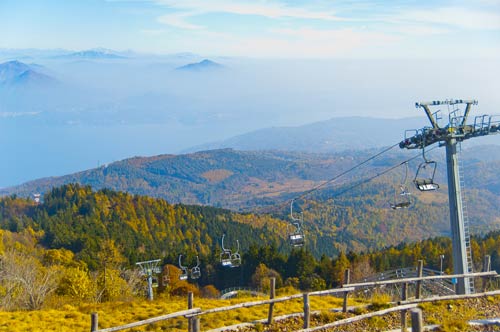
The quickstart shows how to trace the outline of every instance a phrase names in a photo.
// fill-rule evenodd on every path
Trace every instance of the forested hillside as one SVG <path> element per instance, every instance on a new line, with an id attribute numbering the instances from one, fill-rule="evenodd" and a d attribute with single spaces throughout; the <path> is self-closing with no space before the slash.
<path id="1" fill-rule="evenodd" d="M 55 188 L 44 196 L 42 203 L 37 204 L 30 199 L 7 197 L 0 200 L 0 289 L 3 295 L 0 299 L 0 309 L 39 309 L 50 295 L 81 301 L 113 301 L 141 295 L 144 290 L 143 280 L 135 267 L 135 262 L 159 258 L 162 277 L 158 291 L 178 295 L 191 291 L 207 296 L 216 296 L 218 290 L 236 286 L 267 287 L 269 277 L 276 277 L 278 287 L 286 286 L 308 290 L 315 290 L 338 286 L 342 281 L 344 269 L 351 268 L 353 280 L 359 280 L 374 273 L 397 268 L 414 266 L 418 260 L 423 260 L 426 267 L 438 270 L 440 266 L 440 255 L 444 255 L 443 269 L 450 273 L 452 268 L 451 240 L 444 236 L 417 242 L 394 234 L 401 232 L 414 232 L 419 227 L 417 219 L 394 214 L 392 218 L 404 224 L 399 228 L 391 229 L 390 222 L 384 222 L 386 208 L 377 212 L 374 208 L 358 212 L 345 201 L 330 201 L 330 212 L 325 205 L 302 204 L 310 210 L 320 208 L 332 217 L 331 223 L 317 224 L 307 223 L 306 248 L 293 249 L 285 243 L 286 229 L 284 221 L 265 215 L 240 214 L 216 208 L 170 204 L 163 200 L 106 190 L 93 192 L 91 188 L 74 184 Z M 493 269 L 500 270 L 500 233 L 496 231 L 472 239 L 471 246 L 476 269 L 480 269 L 484 255 L 491 255 Z M 226 247 L 236 250 L 235 240 L 240 241 L 241 266 L 232 269 L 221 266 L 219 241 L 222 234 L 226 234 Z M 196 264 L 196 254 L 200 258 L 201 278 L 187 282 L 179 279 L 178 254 L 184 255 L 183 264 L 191 267 Z M 368 247 L 370 240 L 374 245 L 368 252 L 359 250 Z M 327 243 L 338 251 L 332 256 Z M 429 218 L 437 211 L 429 207 Z M 397 243 L 397 245 L 381 247 L 383 243 Z M 311 213 L 304 209 L 304 217 L 309 218 Z M 334 238 L 332 230 L 338 233 L 338 238 Z"/>
<path id="2" fill-rule="evenodd" d="M 255 211 L 264 206 L 274 206 L 297 194 L 302 193 L 348 170 L 380 152 L 380 150 L 349 151 L 341 153 L 320 154 L 293 152 L 264 151 L 254 152 L 225 149 L 208 151 L 182 155 L 162 155 L 151 157 L 137 157 L 102 166 L 98 168 L 60 177 L 48 178 L 32 181 L 16 187 L 0 189 L 0 195 L 8 195 L 15 194 L 26 197 L 30 196 L 34 193 L 44 193 L 55 187 L 70 183 L 78 183 L 92 186 L 95 190 L 105 188 L 154 197 L 161 197 L 172 203 L 195 204 L 215 206 L 244 211 Z M 464 161 L 466 184 L 469 189 L 485 190 L 496 195 L 500 192 L 500 180 L 495 171 L 500 165 L 500 146 L 484 146 L 465 149 L 461 155 Z M 401 151 L 397 148 L 350 172 L 336 180 L 330 187 L 334 189 L 377 174 L 410 158 L 416 157 L 410 163 L 408 180 L 410 184 L 422 159 L 418 151 Z M 446 170 L 443 151 L 437 150 L 427 154 L 439 163 L 435 179 L 441 184 L 446 183 Z M 389 176 L 391 185 L 398 185 L 402 180 L 402 169 L 395 169 Z M 384 195 L 383 190 L 389 189 L 389 193 L 393 194 L 393 188 L 379 188 L 379 194 Z M 343 196 L 350 197 L 359 193 L 348 191 Z"/>
<path id="3" fill-rule="evenodd" d="M 238 214 L 226 210 L 209 207 L 180 205 L 171 205 L 164 200 L 118 192 L 104 189 L 94 193 L 90 187 L 73 184 L 53 189 L 44 195 L 42 204 L 37 204 L 31 200 L 9 197 L 0 200 L 0 228 L 15 232 L 20 232 L 28 228 L 43 234 L 39 242 L 47 248 L 64 248 L 72 251 L 91 268 L 97 268 L 96 254 L 102 241 L 112 240 L 123 250 L 123 254 L 130 265 L 138 261 L 151 259 L 153 257 L 177 257 L 178 254 L 208 256 L 218 251 L 222 235 L 226 234 L 228 241 L 240 240 L 242 250 L 246 250 L 252 244 L 262 245 L 272 243 L 280 245 L 286 229 L 284 222 L 264 215 Z"/>
<path id="4" fill-rule="evenodd" d="M 235 240 L 239 240 L 243 251 L 251 245 L 274 244 L 282 253 L 290 250 L 287 243 L 290 201 L 279 201 L 274 205 L 267 205 L 262 213 L 239 213 L 212 207 L 179 204 L 173 205 L 162 199 L 136 195 L 104 189 L 94 192 L 91 187 L 72 184 L 53 189 L 44 195 L 39 206 L 31 199 L 5 197 L 0 200 L 0 224 L 2 228 L 16 232 L 29 227 L 44 234 L 41 241 L 47 248 L 65 248 L 74 252 L 92 267 L 96 264 L 91 255 L 103 240 L 113 240 L 124 249 L 124 254 L 129 263 L 154 257 L 200 254 L 206 256 L 218 251 L 222 235 L 226 234 L 227 246 L 236 245 Z M 341 252 L 358 252 L 378 249 L 403 242 L 411 242 L 437 236 L 449 236 L 449 223 L 446 188 L 433 193 L 412 192 L 410 209 L 391 210 L 389 204 L 399 197 L 394 179 L 389 176 L 381 176 L 372 181 L 318 190 L 294 202 L 295 213 L 303 213 L 306 248 L 316 257 L 323 255 L 336 256 Z M 500 217 L 495 213 L 500 202 L 499 197 L 487 191 L 471 190 L 468 202 L 469 206 L 481 206 L 481 209 L 470 209 L 472 233 L 483 233 L 500 228 Z M 351 195 L 342 195 L 347 189 Z"/>

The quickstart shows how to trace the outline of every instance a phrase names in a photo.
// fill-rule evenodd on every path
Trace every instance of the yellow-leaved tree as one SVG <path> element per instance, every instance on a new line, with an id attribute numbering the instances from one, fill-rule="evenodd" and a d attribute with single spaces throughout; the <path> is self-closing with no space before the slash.
<path id="1" fill-rule="evenodd" d="M 75 300 L 80 301 L 88 301 L 93 299 L 96 292 L 96 285 L 93 281 L 88 270 L 83 267 L 69 267 L 64 269 L 62 277 L 57 290 L 57 294 L 68 296 Z"/>
<path id="2" fill-rule="evenodd" d="M 100 249 L 97 255 L 97 259 L 101 268 L 92 275 L 95 283 L 95 298 L 95 302 L 119 300 L 129 298 L 132 294 L 125 279 L 121 275 L 121 266 L 126 260 L 119 247 L 115 244 L 114 240 L 108 239 L 110 240 L 103 240 L 100 244 Z"/>

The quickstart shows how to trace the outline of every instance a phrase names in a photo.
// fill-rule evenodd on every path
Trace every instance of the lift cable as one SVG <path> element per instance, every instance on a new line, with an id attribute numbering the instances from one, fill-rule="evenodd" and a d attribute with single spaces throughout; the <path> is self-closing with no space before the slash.
<path id="1" fill-rule="evenodd" d="M 388 147 L 382 151 L 366 159 L 360 163 L 359 163 L 347 170 L 324 182 L 312 188 L 300 195 L 294 198 L 294 200 L 298 200 L 301 199 L 315 191 L 316 191 L 325 186 L 333 182 L 339 178 L 351 172 L 369 162 L 392 149 L 397 146 L 399 146 L 399 143 L 397 143 L 393 145 Z"/>
<path id="2" fill-rule="evenodd" d="M 353 166 L 347 170 L 320 184 L 312 188 L 293 198 L 292 197 L 292 201 L 301 199 L 312 193 L 329 184 L 333 182 L 343 176 L 353 171 L 369 162 L 383 154 L 391 150 L 397 146 L 399 146 L 399 142 L 386 148 L 380 152 L 376 154 Z M 263 210 L 262 212 L 268 213 L 272 213 L 272 211 L 277 211 L 281 210 L 284 206 L 288 204 L 289 200 L 287 200 L 269 210 Z"/>
<path id="3" fill-rule="evenodd" d="M 369 162 L 383 154 L 393 149 L 394 147 L 399 146 L 399 142 L 386 148 L 380 152 L 372 156 L 357 164 L 345 171 L 322 183 L 291 199 L 293 200 L 297 200 L 301 199 L 325 186 L 333 182 L 339 178 L 353 171 Z M 370 181 L 382 175 L 387 173 L 403 164 L 418 158 L 423 155 L 420 153 L 412 157 L 387 169 L 382 172 L 363 181 L 357 183 L 334 195 L 337 197 L 344 193 Z M 286 204 L 288 204 L 289 200 L 287 200 L 276 206 L 272 210 L 267 212 L 268 213 L 279 210 Z M 427 151 L 431 151 L 440 146 L 435 146 Z"/>
<path id="4" fill-rule="evenodd" d="M 408 162 L 418 158 L 422 156 L 421 155 L 420 153 L 400 163 L 394 165 L 380 172 L 375 175 L 361 181 L 337 193 L 333 196 L 337 197 L 355 188 L 371 181 L 376 178 L 385 174 L 403 165 Z M 435 146 L 432 148 L 427 151 L 431 151 L 439 147 L 440 146 Z"/>

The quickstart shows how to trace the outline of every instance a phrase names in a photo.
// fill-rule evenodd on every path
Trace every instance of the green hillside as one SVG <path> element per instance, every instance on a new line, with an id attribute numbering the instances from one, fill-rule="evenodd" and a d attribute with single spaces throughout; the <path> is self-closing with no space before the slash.
<path id="1" fill-rule="evenodd" d="M 451 240 L 447 237 L 434 237 L 435 221 L 445 217 L 445 200 L 439 202 L 439 192 L 433 200 L 415 195 L 411 210 L 393 211 L 387 208 L 387 198 L 378 192 L 388 182 L 382 177 L 375 181 L 357 187 L 351 197 L 335 198 L 336 191 L 329 188 L 315 192 L 310 198 L 297 200 L 297 213 L 304 212 L 306 248 L 293 248 L 286 243 L 287 233 L 286 221 L 267 214 L 236 213 L 220 208 L 171 204 L 162 199 L 107 190 L 93 191 L 91 187 L 72 184 L 54 188 L 37 204 L 34 200 L 9 196 L 0 200 L 0 310 L 34 310 L 63 303 L 93 303 L 111 301 L 130 301 L 144 296 L 144 279 L 134 264 L 139 261 L 160 259 L 157 294 L 168 296 L 182 295 L 190 291 L 208 297 L 217 296 L 219 290 L 237 286 L 266 288 L 270 277 L 276 277 L 278 288 L 317 290 L 339 286 L 346 268 L 351 268 L 353 280 L 359 280 L 376 272 L 416 265 L 418 260 L 423 260 L 426 267 L 439 270 L 440 256 L 444 255 L 443 269 L 451 273 Z M 475 267 L 480 269 L 484 255 L 491 255 L 492 269 L 500 269 L 500 231 L 472 237 L 471 246 Z M 234 268 L 223 267 L 220 260 L 220 238 L 226 233 L 225 247 L 235 250 L 237 239 L 240 244 L 241 266 Z M 199 256 L 201 277 L 195 280 L 179 280 L 178 255 L 183 255 L 183 265 L 193 268 Z M 497 204 L 487 198 L 482 203 Z M 447 226 L 438 224 L 444 233 Z"/>
<path id="2" fill-rule="evenodd" d="M 46 248 L 64 248 L 76 253 L 76 257 L 86 262 L 89 267 L 95 268 L 97 263 L 95 255 L 103 241 L 112 240 L 121 248 L 129 264 L 155 257 L 170 257 L 174 262 L 178 254 L 208 256 L 219 250 L 221 235 L 225 233 L 228 239 L 240 239 L 241 250 L 247 250 L 250 244 L 262 245 L 271 243 L 282 244 L 285 234 L 281 232 L 285 229 L 284 222 L 270 217 L 247 214 L 237 214 L 227 210 L 201 206 L 171 205 L 164 200 L 112 191 L 107 189 L 95 192 L 88 186 L 73 184 L 53 189 L 44 195 L 42 204 L 37 205 L 31 200 L 9 197 L 0 200 L 0 228 L 15 232 L 20 232 L 29 227 L 36 231 L 42 231 L 43 235 L 40 241 Z"/>
<path id="3" fill-rule="evenodd" d="M 40 252 L 31 256 L 49 267 L 57 262 L 71 269 L 87 268 L 91 271 L 106 271 L 106 265 L 131 269 L 136 262 L 158 258 L 165 264 L 176 266 L 179 253 L 185 257 L 184 265 L 194 266 L 196 254 L 200 258 L 203 277 L 195 283 L 200 286 L 215 285 L 218 289 L 251 284 L 260 263 L 263 274 L 276 273 L 266 269 L 273 269 L 281 278 L 280 284 L 289 278 L 289 285 L 303 289 L 318 289 L 338 284 L 347 265 L 372 272 L 410 266 L 420 259 L 425 260 L 427 266 L 437 269 L 439 255 L 446 253 L 446 269 L 451 267 L 451 241 L 446 236 L 420 242 L 415 240 L 429 238 L 434 225 L 426 220 L 437 219 L 443 212 L 443 203 L 426 205 L 417 200 L 414 207 L 402 214 L 377 205 L 378 197 L 370 194 L 370 188 L 362 191 L 368 195 L 357 200 L 332 200 L 321 203 L 309 200 L 303 202 L 307 244 L 305 249 L 294 250 L 284 241 L 287 235 L 286 222 L 268 215 L 242 214 L 219 208 L 168 204 L 165 200 L 107 190 L 93 191 L 90 187 L 73 184 L 55 188 L 44 196 L 41 205 L 29 199 L 10 197 L 0 198 L 0 256 L 15 252 Z M 496 269 L 500 263 L 499 235 L 497 231 L 473 239 L 472 246 L 475 263 L 479 266 L 485 254 L 491 255 Z M 226 247 L 235 249 L 237 240 L 241 243 L 242 267 L 235 269 L 222 268 L 219 259 L 221 234 L 226 234 Z M 371 204 L 358 204 L 362 199 Z"/>

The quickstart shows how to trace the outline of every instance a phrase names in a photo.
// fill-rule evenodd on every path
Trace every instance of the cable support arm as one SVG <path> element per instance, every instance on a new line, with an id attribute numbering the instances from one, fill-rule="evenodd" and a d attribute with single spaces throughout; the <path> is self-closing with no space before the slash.
<path id="1" fill-rule="evenodd" d="M 431 123 L 433 128 L 436 129 L 440 128 L 439 127 L 433 116 L 433 115 L 428 106 L 429 105 L 423 104 L 421 104 L 417 103 L 416 105 L 417 109 L 418 107 L 422 107 L 425 111 L 428 118 Z"/>

